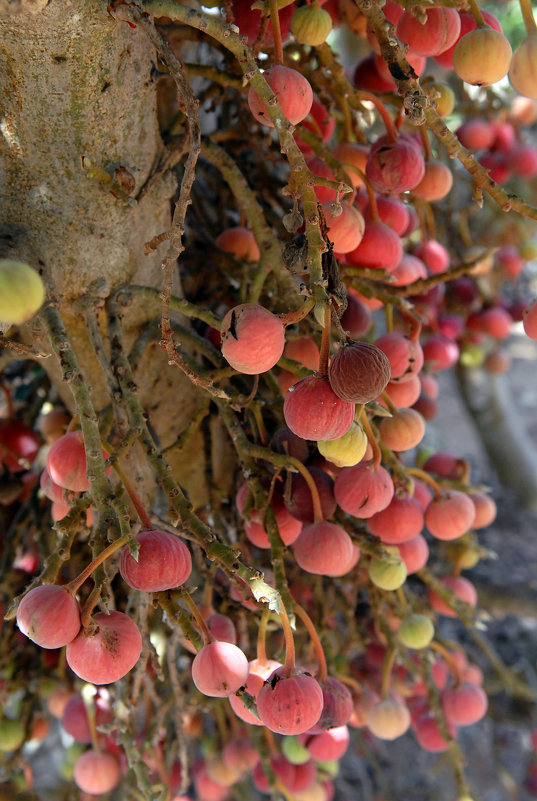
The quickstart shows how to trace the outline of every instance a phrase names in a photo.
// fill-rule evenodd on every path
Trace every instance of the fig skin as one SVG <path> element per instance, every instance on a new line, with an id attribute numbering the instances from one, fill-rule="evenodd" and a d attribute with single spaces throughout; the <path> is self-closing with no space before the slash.
<path id="1" fill-rule="evenodd" d="M 312 375 L 302 379 L 290 388 L 284 402 L 284 416 L 287 425 L 294 434 L 306 440 L 332 440 L 343 436 L 350 428 L 354 419 L 355 407 L 353 403 L 345 402 L 337 396 L 331 387 L 328 379 Z"/>
<path id="2" fill-rule="evenodd" d="M 304 733 L 317 723 L 322 714 L 323 706 L 323 695 L 321 687 L 311 675 L 299 672 L 290 676 L 285 676 L 285 667 L 275 670 L 266 680 L 257 697 L 257 707 L 260 718 L 266 727 L 277 733 L 287 735 L 294 735 Z"/>
<path id="3" fill-rule="evenodd" d="M 425 162 L 421 153 L 414 140 L 409 137 L 403 135 L 392 142 L 388 136 L 381 136 L 371 148 L 365 171 L 376 192 L 398 194 L 412 189 L 420 183 L 425 173 Z"/>
<path id="4" fill-rule="evenodd" d="M 174 588 L 183 584 L 190 576 L 192 569 L 192 562 L 189 550 L 182 540 L 174 534 L 156 529 L 141 531 L 137 538 L 140 547 L 138 561 L 134 559 L 127 547 L 122 550 L 120 561 L 120 574 L 131 588 L 148 592 L 156 592 Z"/>
<path id="5" fill-rule="evenodd" d="M 237 691 L 242 686 L 246 684 L 249 673 L 249 665 L 245 655 L 239 648 L 231 643 L 216 640 L 205 645 L 197 654 L 192 664 L 192 678 L 198 690 L 205 695 L 212 697 L 228 697 Z"/>
<path id="6" fill-rule="evenodd" d="M 51 649 L 62 647 L 70 642 L 78 635 L 80 628 L 80 616 L 78 604 L 72 594 L 63 587 L 58 585 L 51 584 L 38 586 L 33 589 L 24 597 L 19 605 L 17 613 L 17 624 L 21 632 L 38 645 L 44 648 Z"/>
<path id="7" fill-rule="evenodd" d="M 349 345 L 344 345 L 333 357 L 329 367 L 329 379 L 332 389 L 339 398 L 350 403 L 366 403 L 378 397 L 386 387 L 391 377 L 391 371 L 389 359 L 383 351 L 376 345 L 364 342 L 355 342 Z"/>
<path id="8" fill-rule="evenodd" d="M 222 340 L 222 354 L 228 363 L 237 371 L 245 374 L 254 375 L 268 371 L 275 365 L 283 354 L 285 343 L 285 329 L 280 319 L 267 309 L 257 304 L 241 304 L 228 311 L 222 322 L 221 334 Z"/>
<path id="9" fill-rule="evenodd" d="M 66 654 L 67 663 L 73 672 L 83 680 L 96 685 L 113 683 L 123 677 L 134 667 L 140 656 L 142 648 L 142 639 L 140 631 L 132 618 L 121 612 L 113 611 L 108 614 L 100 611 L 93 616 L 93 621 L 96 627 L 95 631 L 90 633 L 83 630 L 67 645 Z"/>
<path id="10" fill-rule="evenodd" d="M 282 65 L 276 64 L 264 72 L 264 77 L 274 93 L 283 112 L 291 124 L 297 125 L 308 116 L 313 102 L 313 91 L 307 79 L 298 71 Z M 275 127 L 263 103 L 252 85 L 248 94 L 248 103 L 253 116 L 261 123 L 271 128 Z"/>

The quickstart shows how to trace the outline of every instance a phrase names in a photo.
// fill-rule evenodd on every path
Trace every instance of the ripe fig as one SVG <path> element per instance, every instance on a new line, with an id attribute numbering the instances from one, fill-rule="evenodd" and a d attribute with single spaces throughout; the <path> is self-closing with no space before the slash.
<path id="1" fill-rule="evenodd" d="M 192 677 L 195 685 L 203 694 L 213 697 L 229 697 L 248 681 L 249 667 L 246 657 L 241 649 L 231 643 L 216 640 L 205 645 L 197 654 L 192 664 Z"/>
<path id="2" fill-rule="evenodd" d="M 95 796 L 110 792 L 119 782 L 121 775 L 121 771 L 119 763 L 115 756 L 107 752 L 90 749 L 81 755 L 76 762 L 74 768 L 74 780 L 77 786 L 84 792 Z"/>
<path id="3" fill-rule="evenodd" d="M 390 474 L 381 465 L 376 470 L 372 462 L 362 462 L 353 467 L 344 468 L 338 476 L 335 483 L 334 492 L 337 503 L 345 512 L 359 518 L 369 518 L 389 504 L 394 494 L 394 486 Z"/>
<path id="4" fill-rule="evenodd" d="M 355 564 L 359 555 L 359 551 L 353 543 L 347 532 L 338 525 L 325 521 L 320 521 L 305 527 L 293 545 L 293 550 L 297 563 L 305 571 L 319 575 L 336 576 L 345 575 Z"/>
<path id="5" fill-rule="evenodd" d="M 260 690 L 257 697 L 257 705 L 259 716 L 266 727 L 277 733 L 287 735 L 295 735 L 308 731 L 320 718 L 323 707 L 323 694 L 320 686 L 316 680 L 308 674 L 297 672 L 293 675 L 286 677 L 283 667 L 277 669 L 269 676 Z"/>
<path id="6" fill-rule="evenodd" d="M 47 584 L 36 587 L 26 594 L 19 605 L 16 618 L 19 629 L 34 642 L 44 648 L 58 648 L 68 644 L 76 637 L 80 629 L 80 614 L 78 605 L 73 595 L 62 586 L 51 584 Z"/>
<path id="7" fill-rule="evenodd" d="M 459 35 L 461 23 L 458 11 L 454 8 L 435 7 L 426 9 L 426 19 L 423 24 L 410 10 L 404 11 L 397 24 L 397 38 L 409 45 L 409 49 L 413 52 L 425 56 L 436 56 L 451 47 L 456 41 Z"/>
<path id="8" fill-rule="evenodd" d="M 126 675 L 137 662 L 141 652 L 142 640 L 138 626 L 129 616 L 121 612 L 113 611 L 108 614 L 100 612 L 92 616 L 95 626 L 93 630 L 83 630 L 67 645 L 66 652 L 67 663 L 76 675 L 85 681 L 98 685 L 112 683 Z"/>
<path id="9" fill-rule="evenodd" d="M 346 402 L 339 398 L 332 389 L 327 378 L 312 375 L 302 379 L 291 387 L 285 399 L 283 411 L 286 423 L 293 433 L 307 440 L 332 440 L 344 435 L 349 429 L 353 421 L 355 408 L 354 403 Z"/>
<path id="10" fill-rule="evenodd" d="M 148 592 L 157 592 L 177 587 L 186 582 L 192 572 L 192 562 L 189 550 L 182 540 L 175 535 L 165 531 L 157 530 L 145 530 L 140 532 L 136 538 L 139 544 L 139 551 L 137 560 L 131 555 L 127 546 L 122 550 L 120 562 L 120 574 L 131 588 Z"/>
<path id="11" fill-rule="evenodd" d="M 222 354 L 231 366 L 239 372 L 250 375 L 254 375 L 265 372 L 273 367 L 282 356 L 285 344 L 285 334 L 284 327 L 280 319 L 267 309 L 257 304 L 241 304 L 228 311 L 222 322 L 221 334 L 222 338 Z"/>
<path id="12" fill-rule="evenodd" d="M 376 192 L 396 194 L 413 189 L 420 183 L 425 173 L 425 163 L 422 155 L 414 140 L 402 134 L 394 142 L 386 136 L 380 137 L 371 148 L 366 167 L 366 174 Z"/>
<path id="13" fill-rule="evenodd" d="M 55 483 L 64 488 L 76 492 L 82 492 L 88 490 L 89 486 L 87 475 L 86 455 L 81 431 L 72 431 L 65 434 L 55 441 L 48 452 L 46 464 L 50 476 Z M 107 459 L 109 454 L 103 450 L 103 458 Z M 107 468 L 107 476 L 110 472 L 112 468 Z"/>
<path id="14" fill-rule="evenodd" d="M 291 68 L 276 64 L 271 67 L 264 72 L 264 77 L 272 89 L 285 116 L 291 124 L 296 125 L 306 118 L 309 113 L 313 102 L 313 91 L 307 79 L 299 72 Z M 251 87 L 248 94 L 248 102 L 251 112 L 258 121 L 270 128 L 275 127 L 264 105 L 253 87 Z"/>
<path id="15" fill-rule="evenodd" d="M 248 229 L 240 226 L 235 226 L 222 231 L 216 239 L 216 245 L 222 250 L 230 253 L 240 260 L 251 262 L 255 262 L 259 260 L 260 254 L 259 248 L 252 232 Z"/>

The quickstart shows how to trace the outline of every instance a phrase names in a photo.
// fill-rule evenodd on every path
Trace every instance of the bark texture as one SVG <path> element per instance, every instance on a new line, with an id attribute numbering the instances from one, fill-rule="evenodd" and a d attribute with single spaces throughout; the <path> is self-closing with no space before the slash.
<path id="1" fill-rule="evenodd" d="M 0 255 L 27 261 L 43 274 L 50 298 L 56 302 L 91 390 L 98 411 L 111 401 L 108 386 L 88 336 L 88 328 L 80 312 L 80 299 L 87 293 L 105 294 L 128 282 L 160 287 L 162 250 L 146 257 L 143 244 L 169 227 L 176 182 L 173 174 L 154 175 L 163 148 L 157 124 L 155 54 L 142 32 L 115 21 L 107 12 L 105 0 L 52 0 L 47 3 L 0 3 L 0 192 L 3 200 L 0 215 Z M 138 369 L 140 397 L 145 407 L 150 406 L 151 422 L 164 447 L 171 444 L 190 421 L 201 400 L 194 387 L 176 370 L 172 370 L 156 341 L 146 349 Z M 134 301 L 124 312 L 125 341 L 131 345 L 147 322 L 159 317 L 158 310 Z M 198 448 L 199 459 L 191 456 L 184 478 L 196 503 L 204 502 L 202 448 Z M 113 196 L 108 178 L 114 179 L 118 167 L 128 171 L 136 185 L 128 198 Z M 65 402 L 73 408 L 69 390 L 63 383 L 52 358 L 44 363 Z M 181 481 L 180 463 L 174 465 Z"/>

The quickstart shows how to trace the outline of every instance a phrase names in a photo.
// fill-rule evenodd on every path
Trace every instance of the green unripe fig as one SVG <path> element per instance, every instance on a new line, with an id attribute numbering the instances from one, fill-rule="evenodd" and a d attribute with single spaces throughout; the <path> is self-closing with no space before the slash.
<path id="1" fill-rule="evenodd" d="M 17 750 L 24 742 L 25 731 L 24 726 L 21 720 L 16 720 L 5 718 L 0 721 L 0 751 L 7 752 Z"/>
<path id="2" fill-rule="evenodd" d="M 291 31 L 296 40 L 303 45 L 316 46 L 323 44 L 332 29 L 332 20 L 329 13 L 315 2 L 310 5 L 306 5 L 302 6 L 295 11 L 291 20 Z"/>
<path id="3" fill-rule="evenodd" d="M 374 584 L 381 589 L 389 591 L 397 589 L 405 582 L 407 575 L 407 570 L 405 564 L 400 555 L 397 547 L 386 547 L 387 556 L 383 559 L 372 558 L 368 570 L 369 577 Z"/>
<path id="4" fill-rule="evenodd" d="M 537 244 L 532 241 L 528 239 L 521 242 L 519 246 L 519 252 L 522 258 L 527 261 L 537 258 Z"/>
<path id="5" fill-rule="evenodd" d="M 397 634 L 399 641 L 406 647 L 418 650 L 427 647 L 430 643 L 434 635 L 434 626 L 430 619 L 424 615 L 420 614 L 411 614 L 402 621 Z"/>
<path id="6" fill-rule="evenodd" d="M 282 751 L 288 761 L 295 765 L 303 764 L 309 761 L 311 758 L 309 751 L 301 744 L 295 735 L 283 737 L 281 745 Z"/>
<path id="7" fill-rule="evenodd" d="M 460 361 L 465 367 L 478 367 L 482 365 L 486 356 L 484 348 L 477 344 L 470 344 L 461 350 Z"/>
<path id="8" fill-rule="evenodd" d="M 448 543 L 446 550 L 448 558 L 460 569 L 470 569 L 476 565 L 480 560 L 482 553 L 476 541 L 475 536 L 470 533 L 458 539 Z"/>
<path id="9" fill-rule="evenodd" d="M 325 441 L 321 440 L 317 442 L 317 446 L 320 453 L 329 461 L 338 467 L 354 466 L 360 462 L 365 454 L 367 447 L 368 441 L 364 431 L 360 424 L 353 422 L 350 429 L 343 436 L 333 440 Z"/>
<path id="10" fill-rule="evenodd" d="M 80 743 L 75 742 L 65 750 L 63 760 L 60 765 L 59 771 L 62 778 L 66 781 L 73 781 L 74 770 L 74 766 L 79 757 L 85 752 L 86 746 Z"/>
<path id="11" fill-rule="evenodd" d="M 316 763 L 318 770 L 323 772 L 329 776 L 334 777 L 338 774 L 340 765 L 339 760 L 325 761 L 320 761 L 316 760 Z"/>
<path id="12" fill-rule="evenodd" d="M 39 274 L 27 264 L 9 259 L 0 259 L 0 321 L 11 324 L 20 324 L 30 319 L 43 303 L 45 298 L 45 286 Z"/>

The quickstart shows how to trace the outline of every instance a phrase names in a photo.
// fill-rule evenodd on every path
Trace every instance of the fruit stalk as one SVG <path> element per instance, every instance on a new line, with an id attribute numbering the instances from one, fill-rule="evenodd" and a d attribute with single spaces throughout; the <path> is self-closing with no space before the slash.
<path id="1" fill-rule="evenodd" d="M 211 633 L 196 604 L 187 590 L 183 588 L 179 590 L 178 595 L 186 604 L 194 617 L 203 638 L 204 645 L 210 644 L 216 640 Z"/>
<path id="2" fill-rule="evenodd" d="M 318 664 L 317 680 L 321 683 L 325 682 L 327 675 L 327 665 L 323 647 L 319 637 L 318 633 L 312 620 L 304 608 L 299 604 L 294 602 L 294 610 L 305 626 L 312 641 L 316 653 Z"/>
<path id="3" fill-rule="evenodd" d="M 435 640 L 430 642 L 428 647 L 440 654 L 447 664 L 455 679 L 454 689 L 456 689 L 462 681 L 461 672 L 458 664 L 446 647 L 437 641 Z"/>
<path id="4" fill-rule="evenodd" d="M 488 27 L 484 19 L 480 8 L 476 1 L 477 0 L 469 0 L 469 4 L 471 12 L 474 17 L 476 24 L 477 28 L 481 28 Z"/>
<path id="5" fill-rule="evenodd" d="M 270 613 L 268 608 L 263 610 L 259 626 L 257 640 L 257 661 L 262 665 L 267 664 L 266 645 L 266 633 L 269 616 Z"/>
<path id="6" fill-rule="evenodd" d="M 537 25 L 534 18 L 531 0 L 519 0 L 520 4 L 521 11 L 528 36 L 533 36 L 537 35 Z"/>
<path id="7" fill-rule="evenodd" d="M 281 601 L 279 615 L 281 621 L 284 634 L 285 644 L 285 660 L 282 673 L 283 676 L 288 677 L 292 676 L 295 666 L 295 650 L 293 633 L 287 612 L 283 603 Z"/>
<path id="8" fill-rule="evenodd" d="M 87 578 L 92 574 L 95 569 L 120 548 L 127 544 L 130 538 L 128 535 L 123 535 L 116 540 L 99 553 L 77 577 L 65 585 L 65 589 L 74 595 L 82 585 Z"/>
<path id="9" fill-rule="evenodd" d="M 365 100 L 370 102 L 375 106 L 379 113 L 386 129 L 388 142 L 395 142 L 398 137 L 398 131 L 384 103 L 374 94 L 365 90 L 356 90 L 356 94 L 361 101 Z"/>
<path id="10" fill-rule="evenodd" d="M 117 462 L 113 462 L 113 467 L 124 486 L 134 506 L 144 528 L 150 530 L 154 529 L 152 522 L 139 496 L 124 472 Z M 103 443 L 103 447 L 112 454 L 113 448 L 108 444 Z"/>
<path id="11" fill-rule="evenodd" d="M 307 467 L 302 464 L 299 460 L 293 457 L 288 457 L 289 461 L 303 477 L 307 484 L 312 496 L 312 500 L 314 517 L 314 522 L 322 521 L 324 517 L 318 489 L 316 483 Z"/>
<path id="12" fill-rule="evenodd" d="M 321 344 L 319 363 L 319 369 L 317 374 L 321 377 L 326 377 L 328 374 L 328 367 L 331 339 L 331 308 L 329 304 L 326 304 L 324 311 L 324 321 Z"/>
<path id="13" fill-rule="evenodd" d="M 396 648 L 392 647 L 387 652 L 383 663 L 381 679 L 381 695 L 382 699 L 386 699 L 388 697 L 391 680 L 391 674 L 397 652 Z"/>
<path id="14" fill-rule="evenodd" d="M 378 471 L 382 460 L 382 454 L 376 438 L 374 434 L 368 417 L 365 412 L 361 417 L 361 423 L 373 452 L 373 466 L 375 471 Z"/>
<path id="15" fill-rule="evenodd" d="M 442 495 L 442 490 L 440 486 L 430 474 L 426 471 L 419 468 L 413 467 L 406 467 L 406 473 L 419 479 L 428 485 L 433 490 L 435 498 L 440 498 Z"/>
<path id="16" fill-rule="evenodd" d="M 274 40 L 274 64 L 283 64 L 283 46 L 280 26 L 278 0 L 269 0 L 269 5 L 272 28 Z"/>
<path id="17" fill-rule="evenodd" d="M 292 311 L 279 315 L 279 317 L 284 326 L 296 324 L 306 317 L 315 305 L 315 300 L 312 298 L 308 298 L 303 304 L 303 305 L 294 311 Z"/>

